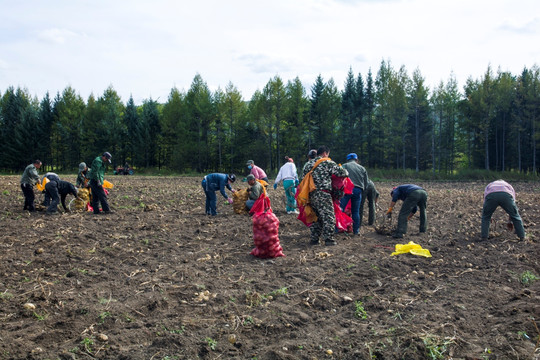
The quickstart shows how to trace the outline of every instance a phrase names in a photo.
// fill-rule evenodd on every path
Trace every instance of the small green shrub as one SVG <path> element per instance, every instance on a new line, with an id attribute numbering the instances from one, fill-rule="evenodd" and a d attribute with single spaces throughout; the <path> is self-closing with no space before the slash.
<path id="1" fill-rule="evenodd" d="M 206 337 L 205 340 L 208 345 L 212 351 L 215 351 L 217 347 L 217 341 L 209 337 Z"/>
<path id="2" fill-rule="evenodd" d="M 355 316 L 362 319 L 367 319 L 367 312 L 364 308 L 363 303 L 362 301 L 356 301 L 355 304 Z"/>
<path id="3" fill-rule="evenodd" d="M 528 271 L 524 271 L 520 276 L 520 281 L 523 285 L 527 285 L 531 284 L 535 281 L 540 279 L 540 278 L 533 273 L 527 270 Z"/>

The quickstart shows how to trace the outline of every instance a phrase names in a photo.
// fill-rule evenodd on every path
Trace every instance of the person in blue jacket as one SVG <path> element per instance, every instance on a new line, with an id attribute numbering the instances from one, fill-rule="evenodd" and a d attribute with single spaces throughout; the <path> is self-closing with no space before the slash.
<path id="1" fill-rule="evenodd" d="M 233 174 L 213 173 L 204 177 L 201 184 L 204 190 L 206 197 L 206 201 L 205 210 L 207 215 L 211 215 L 213 216 L 217 215 L 216 207 L 217 205 L 217 200 L 215 192 L 219 190 L 225 199 L 232 205 L 233 201 L 231 197 L 229 197 L 225 191 L 225 187 L 234 193 L 234 191 L 231 186 L 232 182 L 233 184 L 237 177 Z"/>
<path id="2" fill-rule="evenodd" d="M 422 233 L 426 231 L 427 225 L 427 217 L 426 213 L 427 199 L 427 192 L 419 186 L 412 184 L 405 184 L 394 188 L 391 192 L 392 200 L 386 213 L 389 218 L 391 217 L 394 206 L 399 199 L 403 201 L 398 217 L 398 223 L 397 228 L 393 235 L 394 238 L 402 238 L 407 231 L 407 225 L 408 221 L 416 212 L 418 207 L 420 210 L 420 219 L 419 232 Z"/>

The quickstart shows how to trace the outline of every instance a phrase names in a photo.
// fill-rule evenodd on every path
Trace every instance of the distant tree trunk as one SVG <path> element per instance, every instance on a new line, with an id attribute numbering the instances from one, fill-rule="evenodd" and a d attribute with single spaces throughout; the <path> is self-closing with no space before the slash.
<path id="1" fill-rule="evenodd" d="M 496 126 L 495 133 L 495 170 L 497 171 L 499 168 L 499 159 L 500 161 L 499 154 L 499 131 L 497 127 Z"/>
<path id="2" fill-rule="evenodd" d="M 436 163 L 435 148 L 435 127 L 433 123 L 431 134 L 432 132 L 432 173 L 434 176 L 435 172 Z"/>
<path id="3" fill-rule="evenodd" d="M 522 165 L 521 146 L 521 131 L 518 131 L 518 139 L 517 143 L 518 147 L 518 170 L 521 174 L 522 170 Z M 521 123 L 521 118 L 519 121 L 520 125 Z M 518 128 L 521 129 L 521 126 Z"/>
<path id="4" fill-rule="evenodd" d="M 532 129 L 531 133 L 532 139 L 532 148 L 533 162 L 532 166 L 533 174 L 536 174 L 537 170 L 536 163 L 536 151 L 537 153 L 536 144 L 535 125 L 536 121 L 536 117 L 537 116 L 533 115 L 532 120 Z"/>
<path id="5" fill-rule="evenodd" d="M 418 105 L 416 105 L 415 110 L 415 127 L 416 149 L 416 173 L 420 172 L 419 171 L 419 150 L 420 146 L 419 135 L 419 128 L 418 109 Z"/>
<path id="6" fill-rule="evenodd" d="M 443 154 L 442 153 L 442 127 L 443 115 L 442 110 L 441 108 L 439 115 L 439 125 L 438 144 L 438 152 L 439 156 L 438 157 L 438 163 L 437 168 L 438 166 L 438 171 L 440 174 L 441 168 L 441 159 Z"/>
<path id="7" fill-rule="evenodd" d="M 502 135 L 501 154 L 501 171 L 505 172 L 505 146 L 506 140 L 505 142 L 506 136 L 506 116 L 504 113 L 503 117 L 502 126 Z"/>
<path id="8" fill-rule="evenodd" d="M 489 170 L 489 127 L 488 125 L 485 128 L 484 132 L 485 152 L 485 170 Z M 489 124 L 489 123 L 490 122 L 486 121 L 487 124 Z"/>

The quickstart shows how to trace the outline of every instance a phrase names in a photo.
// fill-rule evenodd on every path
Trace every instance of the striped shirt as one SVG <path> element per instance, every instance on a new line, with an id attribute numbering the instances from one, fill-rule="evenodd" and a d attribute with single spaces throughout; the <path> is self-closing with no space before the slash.
<path id="1" fill-rule="evenodd" d="M 515 202 L 515 192 L 513 187 L 508 183 L 503 180 L 497 180 L 487 185 L 485 189 L 484 196 L 484 200 L 487 195 L 488 195 L 495 192 L 505 192 L 511 195 L 513 195 L 512 196 Z"/>

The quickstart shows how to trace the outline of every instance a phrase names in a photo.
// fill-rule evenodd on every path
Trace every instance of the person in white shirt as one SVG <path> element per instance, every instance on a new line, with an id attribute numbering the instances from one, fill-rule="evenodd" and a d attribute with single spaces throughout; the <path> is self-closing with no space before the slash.
<path id="1" fill-rule="evenodd" d="M 293 159 L 286 156 L 285 158 L 286 162 L 280 169 L 274 183 L 274 188 L 276 190 L 278 185 L 282 180 L 285 191 L 286 199 L 286 209 L 288 214 L 299 214 L 297 207 L 295 196 L 296 192 L 296 188 L 299 182 L 297 173 L 297 169 L 294 163 Z"/>

